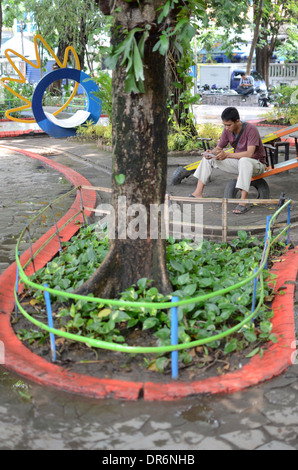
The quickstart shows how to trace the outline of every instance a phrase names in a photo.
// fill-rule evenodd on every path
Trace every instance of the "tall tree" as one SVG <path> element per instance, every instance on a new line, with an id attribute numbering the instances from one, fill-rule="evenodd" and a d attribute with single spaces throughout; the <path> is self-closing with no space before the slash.
<path id="1" fill-rule="evenodd" d="M 297 19 L 292 19 L 290 24 L 286 26 L 287 39 L 282 41 L 277 48 L 277 52 L 278 56 L 284 58 L 287 63 L 292 63 L 298 61 L 298 24 Z"/>
<path id="2" fill-rule="evenodd" d="M 264 11 L 262 17 L 260 32 L 256 49 L 256 68 L 262 75 L 269 86 L 269 69 L 270 61 L 279 42 L 279 36 L 282 26 L 290 23 L 293 18 L 298 19 L 298 8 L 296 0 L 290 0 L 286 2 L 282 0 L 264 0 Z"/>
<path id="3" fill-rule="evenodd" d="M 67 0 L 58 0 L 54 2 L 51 0 L 42 0 L 33 4 L 32 9 L 40 34 L 46 38 L 53 47 L 58 46 L 58 58 L 64 57 L 65 48 L 70 45 L 76 49 L 80 59 L 81 67 L 84 68 L 86 60 L 87 50 L 87 46 L 93 35 L 99 34 L 103 21 L 103 16 L 93 0 L 73 0 L 70 2 Z"/>
<path id="4" fill-rule="evenodd" d="M 246 71 L 249 75 L 252 67 L 253 59 L 253 58 L 256 47 L 259 37 L 262 18 L 263 14 L 264 0 L 254 0 L 253 5 L 253 10 L 254 30 L 253 37 L 249 55 L 247 63 L 247 67 Z"/>
<path id="5" fill-rule="evenodd" d="M 82 294 L 93 293 L 97 296 L 113 297 L 142 278 L 152 279 L 161 292 L 170 294 L 171 288 L 166 266 L 166 241 L 159 232 L 156 237 L 149 236 L 157 218 L 152 219 L 152 205 L 156 208 L 164 203 L 166 187 L 167 161 L 167 104 L 166 57 L 171 39 L 177 42 L 177 37 L 190 38 L 189 12 L 187 8 L 191 2 L 155 0 L 133 2 L 121 0 L 110 1 L 98 0 L 104 14 L 113 15 L 114 23 L 112 34 L 112 54 L 109 66 L 114 66 L 113 79 L 113 110 L 112 115 L 114 148 L 113 155 L 112 199 L 115 215 L 115 237 L 110 242 L 110 250 L 103 263 L 90 279 L 77 291 Z M 146 234 L 136 240 L 129 236 L 128 229 L 135 214 L 128 214 L 135 207 L 144 208 L 142 223 L 147 227 Z M 122 206 L 124 197 L 127 209 L 127 223 L 121 219 L 126 209 Z"/>
<path id="6" fill-rule="evenodd" d="M 201 47 L 206 48 L 209 52 L 214 44 L 219 43 L 221 44 L 221 50 L 225 52 L 227 56 L 231 56 L 232 52 L 237 44 L 243 41 L 243 32 L 249 23 L 249 9 L 250 3 L 246 0 L 240 0 L 236 2 L 232 0 L 225 0 L 224 5 L 222 0 L 206 0 L 207 9 L 202 19 L 201 27 L 198 32 L 199 36 L 199 42 Z"/>
<path id="7" fill-rule="evenodd" d="M 211 24 L 217 28 L 222 28 L 228 41 L 222 40 L 222 50 L 228 52 L 231 45 L 243 40 L 240 33 L 250 25 L 253 35 L 247 67 L 248 73 L 251 68 L 254 53 L 256 53 L 256 69 L 264 78 L 269 85 L 269 65 L 276 47 L 279 43 L 279 35 L 282 27 L 293 22 L 297 23 L 298 15 L 297 13 L 298 7 L 296 0 L 290 0 L 286 2 L 282 0 L 253 0 L 253 2 L 247 2 L 247 0 L 240 0 L 236 2 L 229 0 L 224 1 L 224 8 L 222 8 L 222 0 L 206 0 L 208 7 L 202 26 L 202 39 L 207 27 Z M 248 11 L 252 5 L 253 9 L 252 21 Z M 229 33 L 232 33 L 233 41 L 231 41 Z M 210 40 L 205 33 L 206 41 Z"/>

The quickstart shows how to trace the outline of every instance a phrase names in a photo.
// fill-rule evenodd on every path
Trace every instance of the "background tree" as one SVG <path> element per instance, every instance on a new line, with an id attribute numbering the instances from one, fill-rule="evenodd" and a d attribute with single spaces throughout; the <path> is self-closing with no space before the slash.
<path id="1" fill-rule="evenodd" d="M 206 33 L 206 29 L 211 27 L 216 30 L 221 29 L 223 33 L 221 39 L 219 39 L 222 44 L 222 50 L 229 54 L 231 47 L 239 42 L 243 42 L 243 30 L 250 26 L 253 33 L 253 35 L 247 67 L 247 73 L 251 70 L 252 62 L 254 54 L 256 55 L 256 61 L 255 68 L 264 78 L 269 86 L 269 66 L 274 52 L 280 43 L 279 36 L 282 28 L 286 25 L 297 24 L 298 15 L 297 11 L 298 7 L 296 0 L 290 0 L 286 2 L 279 0 L 253 0 L 252 4 L 253 10 L 252 18 L 249 13 L 250 3 L 245 1 L 234 2 L 230 0 L 225 1 L 223 9 L 222 0 L 207 0 L 207 11 L 202 23 L 201 39 L 203 46 L 208 44 L 209 39 Z"/>
<path id="2" fill-rule="evenodd" d="M 279 43 L 279 34 L 283 25 L 290 24 L 293 19 L 298 19 L 298 6 L 296 0 L 289 0 L 288 2 L 284 2 L 281 0 L 264 0 L 264 9 L 261 22 L 261 27 L 256 49 L 256 69 L 264 78 L 268 86 L 269 84 L 269 65 L 274 52 Z"/>
<path id="3" fill-rule="evenodd" d="M 228 57 L 232 57 L 233 51 L 239 42 L 243 42 L 243 32 L 249 24 L 248 14 L 249 10 L 249 2 L 242 0 L 235 2 L 231 0 L 226 0 L 223 5 L 222 0 L 206 0 L 206 10 L 202 16 L 198 31 L 199 47 L 206 48 L 209 53 L 217 42 L 221 46 L 222 52 L 223 50 Z"/>
<path id="4" fill-rule="evenodd" d="M 264 1 L 265 0 L 254 0 L 253 5 L 253 15 L 254 29 L 252 42 L 248 59 L 247 64 L 246 73 L 249 75 L 251 71 L 252 67 L 254 53 L 258 42 L 263 13 Z"/>
<path id="5" fill-rule="evenodd" d="M 54 2 L 51 0 L 42 0 L 39 2 L 34 2 L 32 9 L 39 33 L 46 38 L 48 43 L 53 47 L 58 47 L 57 57 L 61 60 L 64 56 L 65 48 L 71 45 L 75 48 L 79 56 L 82 70 L 86 67 L 86 63 L 92 67 L 93 61 L 88 61 L 88 45 L 92 45 L 94 41 L 94 36 L 99 35 L 104 28 L 105 19 L 96 5 L 93 0 L 73 0 L 70 2 L 67 0 L 58 0 Z"/>
<path id="6" fill-rule="evenodd" d="M 286 62 L 291 63 L 298 61 L 298 28 L 297 24 L 294 24 L 294 20 L 292 18 L 291 22 L 286 29 L 287 39 L 283 41 L 277 46 L 277 50 L 278 56 L 283 58 Z"/>
<path id="7" fill-rule="evenodd" d="M 26 24 L 29 20 L 28 16 L 28 12 L 30 12 L 31 0 L 1 0 L 1 9 L 0 7 L 1 13 L 1 35 L 3 26 L 11 28 L 13 27 L 15 18 L 19 22 L 21 35 L 23 35 L 23 32 L 26 26 Z"/>
<path id="8" fill-rule="evenodd" d="M 18 26 L 18 30 L 21 35 L 21 49 L 24 54 L 24 33 L 26 29 L 27 24 L 32 22 L 32 9 L 34 2 L 33 0 L 1 0 L 2 6 L 1 10 L 2 16 L 2 20 L 1 33 L 4 26 L 9 28 L 13 28 L 15 19 L 17 20 Z"/>

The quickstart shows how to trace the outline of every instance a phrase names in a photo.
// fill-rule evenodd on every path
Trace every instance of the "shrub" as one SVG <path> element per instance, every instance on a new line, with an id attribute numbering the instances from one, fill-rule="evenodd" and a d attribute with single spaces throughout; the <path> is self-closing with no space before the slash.
<path id="1" fill-rule="evenodd" d="M 94 125 L 91 121 L 87 121 L 86 123 L 82 125 L 77 128 L 77 136 L 79 140 L 99 140 L 105 145 L 111 145 L 112 141 L 112 128 L 111 124 L 105 126 L 101 125 Z"/>
<path id="2" fill-rule="evenodd" d="M 281 122 L 286 125 L 289 124 L 294 124 L 298 122 L 298 87 L 282 86 L 274 89 L 272 95 L 272 100 L 274 107 L 269 110 L 265 116 L 268 122 Z"/>
<path id="3" fill-rule="evenodd" d="M 209 144 L 211 147 L 216 145 L 222 132 L 222 127 L 214 124 L 206 123 L 208 124 L 201 124 L 196 126 L 197 134 L 195 138 L 188 127 L 184 127 L 174 126 L 174 130 L 169 134 L 168 141 L 168 145 L 169 151 L 181 151 L 179 150 L 189 151 L 203 148 L 202 142 L 198 140 L 198 137 L 204 137 L 212 139 Z"/>

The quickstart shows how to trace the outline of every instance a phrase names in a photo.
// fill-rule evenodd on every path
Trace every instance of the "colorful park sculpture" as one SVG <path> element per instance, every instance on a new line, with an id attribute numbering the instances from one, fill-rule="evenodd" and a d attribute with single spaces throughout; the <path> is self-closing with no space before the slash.
<path id="1" fill-rule="evenodd" d="M 88 121 L 96 124 L 101 116 L 102 108 L 102 102 L 98 96 L 99 88 L 89 75 L 80 70 L 80 62 L 77 54 L 74 48 L 70 46 L 66 49 L 63 62 L 61 62 L 47 43 L 39 34 L 34 37 L 34 43 L 37 62 L 36 64 L 10 48 L 5 51 L 5 56 L 15 71 L 19 78 L 3 77 L 0 82 L 8 91 L 25 103 L 25 105 L 15 108 L 7 110 L 5 114 L 6 118 L 15 122 L 28 123 L 37 123 L 42 130 L 51 136 L 57 138 L 64 138 L 76 135 L 77 127 L 84 124 Z M 7 82 L 26 84 L 26 77 L 13 61 L 12 56 L 16 56 L 29 65 L 37 69 L 41 68 L 41 61 L 38 49 L 38 40 L 42 43 L 49 53 L 55 60 L 59 68 L 50 72 L 41 78 L 34 91 L 31 101 L 14 90 Z M 45 91 L 54 81 L 66 79 L 75 81 L 76 83 L 72 92 L 65 104 L 52 114 L 48 113 L 44 111 L 42 102 Z M 66 119 L 60 119 L 56 117 L 70 105 L 78 90 L 79 84 L 83 87 L 87 96 L 87 106 L 86 110 L 80 110 L 70 117 Z M 25 119 L 13 116 L 12 113 L 21 112 L 29 109 L 32 108 L 34 119 Z M 75 68 L 69 68 L 67 65 L 70 52 L 74 56 Z"/>

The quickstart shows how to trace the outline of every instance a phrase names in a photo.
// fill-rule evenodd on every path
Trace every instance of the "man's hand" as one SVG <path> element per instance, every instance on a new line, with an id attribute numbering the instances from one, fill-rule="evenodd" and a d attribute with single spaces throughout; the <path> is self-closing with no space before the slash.
<path id="1" fill-rule="evenodd" d="M 226 159 L 227 157 L 228 159 L 228 155 L 222 150 L 219 152 L 218 152 L 215 158 L 217 159 L 215 160 L 221 160 L 221 161 Z"/>
<path id="2" fill-rule="evenodd" d="M 217 156 L 221 154 L 222 153 L 224 153 L 222 149 L 218 147 L 213 148 L 215 149 L 205 151 L 200 154 L 205 157 L 208 160 L 213 158 L 217 159 Z"/>
<path id="3" fill-rule="evenodd" d="M 203 152 L 200 154 L 208 160 L 214 158 L 215 158 L 215 154 L 213 150 L 208 150 Z"/>

